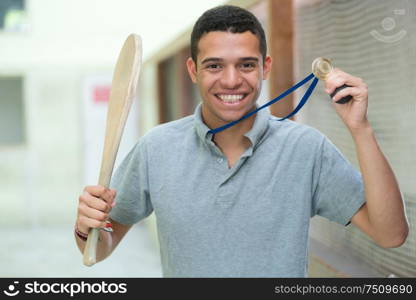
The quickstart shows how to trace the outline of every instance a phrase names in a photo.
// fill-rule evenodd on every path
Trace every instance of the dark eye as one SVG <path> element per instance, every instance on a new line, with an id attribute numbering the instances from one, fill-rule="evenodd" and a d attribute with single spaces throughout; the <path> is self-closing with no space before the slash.
<path id="1" fill-rule="evenodd" d="M 208 69 L 219 69 L 220 67 L 220 65 L 218 64 L 210 64 L 205 67 Z"/>
<path id="2" fill-rule="evenodd" d="M 241 64 L 241 68 L 244 70 L 251 70 L 255 68 L 255 63 L 249 62 L 245 63 L 243 63 Z"/>

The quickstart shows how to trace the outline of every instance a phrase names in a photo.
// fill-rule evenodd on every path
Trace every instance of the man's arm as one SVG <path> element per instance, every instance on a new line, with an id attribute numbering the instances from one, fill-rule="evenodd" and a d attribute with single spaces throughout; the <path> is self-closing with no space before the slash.
<path id="1" fill-rule="evenodd" d="M 354 216 L 351 221 L 355 225 L 368 234 L 382 247 L 398 247 L 404 243 L 408 234 L 408 226 L 405 214 L 403 200 L 394 174 L 388 162 L 381 151 L 378 145 L 371 126 L 352 133 L 356 146 L 361 171 L 363 178 L 367 203 Z"/>
<path id="2" fill-rule="evenodd" d="M 338 114 L 346 125 L 354 139 L 361 172 L 363 178 L 366 202 L 350 221 L 358 227 L 378 244 L 383 247 L 398 247 L 404 243 L 408 234 L 409 228 L 405 213 L 404 204 L 396 178 L 388 162 L 379 147 L 372 129 L 367 119 L 368 95 L 367 85 L 359 78 L 354 77 L 337 69 L 331 73 L 326 82 L 326 91 L 329 95 L 339 86 L 346 84 L 350 86 L 338 92 L 333 99 L 333 104 Z M 353 95 L 352 100 L 345 104 L 336 104 L 335 102 L 348 95 Z"/>
<path id="3" fill-rule="evenodd" d="M 84 234 L 88 234 L 89 228 L 102 228 L 105 226 L 105 222 L 111 209 L 115 204 L 114 199 L 116 194 L 114 190 L 107 189 L 101 186 L 89 186 L 84 189 L 84 193 L 79 198 L 78 213 L 76 223 L 77 230 Z M 108 257 L 116 247 L 131 227 L 130 225 L 124 225 L 110 219 L 113 231 L 112 233 L 100 230 L 100 237 L 97 246 L 97 262 L 101 261 Z M 76 242 L 79 249 L 83 254 L 86 242 L 75 234 Z"/>

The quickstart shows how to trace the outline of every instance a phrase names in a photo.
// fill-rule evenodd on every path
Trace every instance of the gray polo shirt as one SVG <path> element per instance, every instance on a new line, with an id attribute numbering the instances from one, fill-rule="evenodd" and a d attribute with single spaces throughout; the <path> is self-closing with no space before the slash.
<path id="1" fill-rule="evenodd" d="M 167 277 L 307 277 L 308 237 L 310 218 L 316 214 L 338 223 L 345 225 L 365 201 L 361 176 L 326 137 L 315 129 L 289 120 L 279 121 L 265 109 L 257 113 L 253 127 L 245 136 L 250 139 L 252 146 L 246 150 L 237 163 L 230 170 L 224 155 L 212 140 L 212 134 L 208 134 L 209 129 L 201 120 L 201 108 L 199 105 L 193 115 L 155 127 L 138 142 L 116 171 L 111 186 L 118 191 L 116 205 L 109 216 L 121 224 L 133 224 L 143 219 L 154 211 L 156 216 L 163 274 Z"/>

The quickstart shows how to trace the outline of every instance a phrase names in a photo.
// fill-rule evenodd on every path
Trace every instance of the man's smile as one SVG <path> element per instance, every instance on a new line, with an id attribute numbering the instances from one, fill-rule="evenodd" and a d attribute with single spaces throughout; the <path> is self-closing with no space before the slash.
<path id="1" fill-rule="evenodd" d="M 220 100 L 222 102 L 228 104 L 236 104 L 242 101 L 248 94 L 246 93 L 238 93 L 240 94 L 232 93 L 234 94 L 226 93 L 217 93 L 219 94 L 215 94 L 216 98 Z"/>

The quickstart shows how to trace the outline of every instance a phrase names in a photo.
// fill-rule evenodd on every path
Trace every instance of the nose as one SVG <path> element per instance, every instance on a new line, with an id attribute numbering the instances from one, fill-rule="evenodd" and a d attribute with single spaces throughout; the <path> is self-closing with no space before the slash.
<path id="1" fill-rule="evenodd" d="M 242 78 L 240 72 L 236 69 L 232 67 L 228 67 L 226 68 L 225 68 L 221 75 L 220 82 L 222 87 L 228 89 L 234 89 L 240 86 L 242 82 Z"/>

